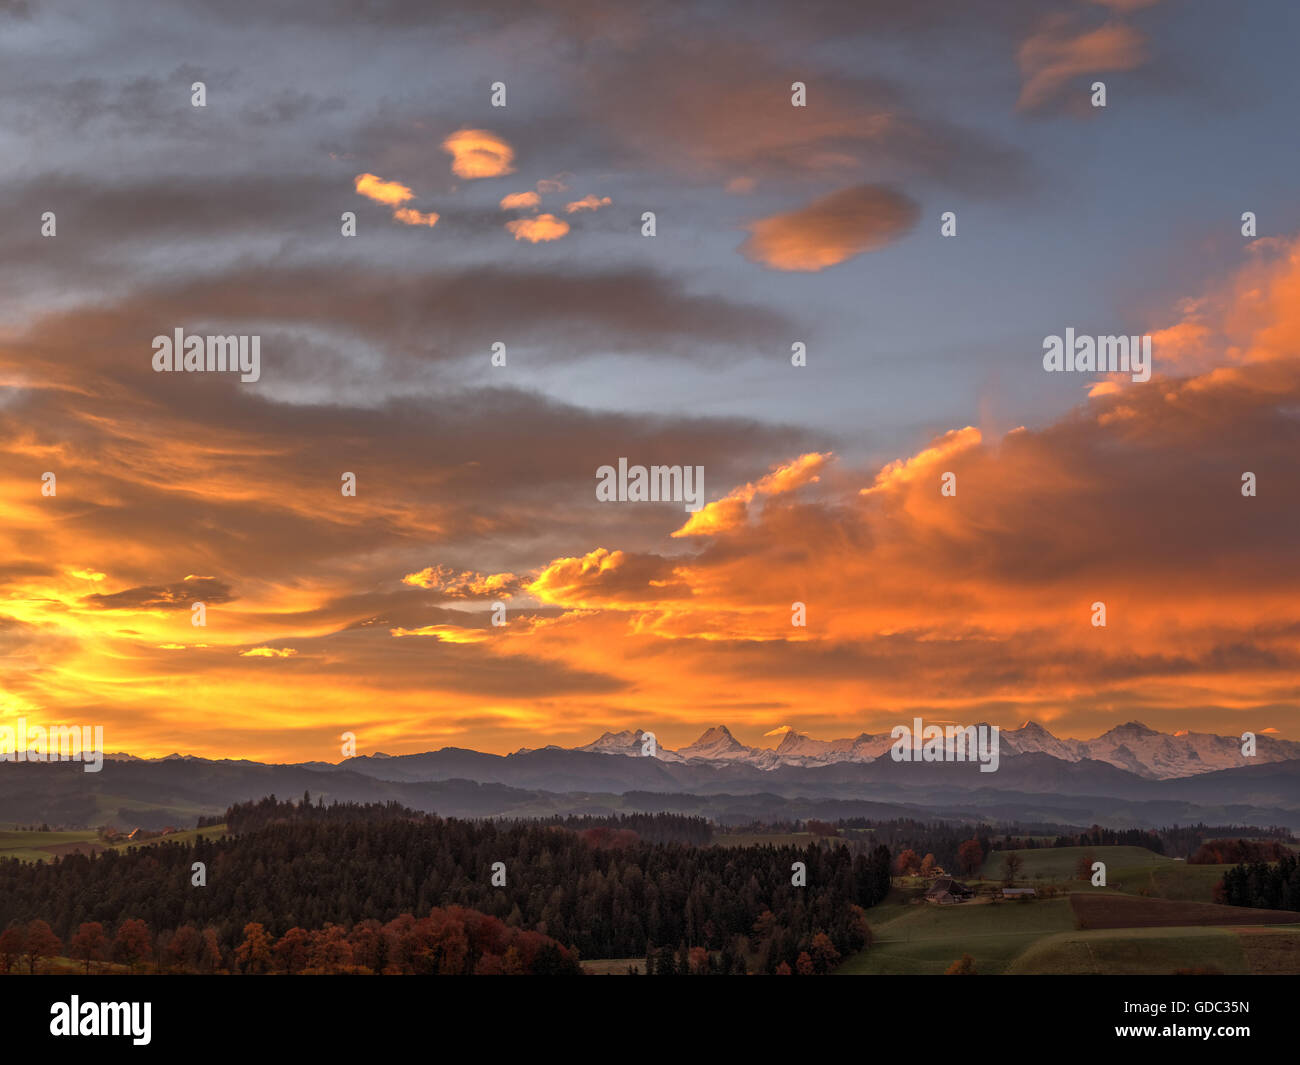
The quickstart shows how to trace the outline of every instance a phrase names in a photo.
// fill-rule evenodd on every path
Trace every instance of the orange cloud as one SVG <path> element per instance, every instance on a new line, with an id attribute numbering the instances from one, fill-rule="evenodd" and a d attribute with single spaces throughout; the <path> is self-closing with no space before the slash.
<path id="1" fill-rule="evenodd" d="M 505 228 L 513 234 L 516 240 L 525 240 L 535 243 L 560 239 L 570 231 L 570 224 L 549 213 L 545 213 L 532 218 L 514 220 L 506 223 Z"/>
<path id="2" fill-rule="evenodd" d="M 433 227 L 439 221 L 440 215 L 432 212 L 425 214 L 413 209 L 399 206 L 414 198 L 413 190 L 401 183 L 387 181 L 373 174 L 365 173 L 355 177 L 355 188 L 358 193 L 376 202 L 393 207 L 393 219 L 405 225 Z"/>
<path id="3" fill-rule="evenodd" d="M 410 188 L 400 183 L 387 181 L 373 174 L 364 173 L 355 177 L 355 188 L 358 193 L 377 202 L 390 206 L 396 206 L 404 203 L 413 198 L 414 194 Z"/>
<path id="4" fill-rule="evenodd" d="M 650 605 L 689 594 L 689 590 L 672 561 L 649 555 L 637 555 L 620 550 L 610 551 L 599 547 L 580 558 L 560 558 L 544 568 L 526 590 L 540 602 L 561 605 L 570 608 L 585 608 L 613 604 L 628 608 L 638 604 Z"/>
<path id="5" fill-rule="evenodd" d="M 399 208 L 393 212 L 394 219 L 406 225 L 434 227 L 440 218 L 440 214 L 432 212 L 423 214 L 417 210 L 404 208 Z"/>
<path id="6" fill-rule="evenodd" d="M 1133 70 L 1146 60 L 1145 38 L 1138 30 L 1123 24 L 1111 23 L 1090 31 L 1078 32 L 1069 18 L 1054 18 L 1047 21 L 1040 30 L 1025 40 L 1019 48 L 1017 57 L 1022 76 L 1022 87 L 1017 106 L 1023 110 L 1039 109 L 1056 99 L 1071 80 L 1082 75 L 1096 76 L 1107 72 Z"/>
<path id="7" fill-rule="evenodd" d="M 801 486 L 819 481 L 819 473 L 832 456 L 828 453 L 807 453 L 786 464 L 778 466 L 758 481 L 749 483 L 734 490 L 723 498 L 708 504 L 692 515 L 683 526 L 671 534 L 673 537 L 708 536 L 733 528 L 745 522 L 748 516 L 748 504 L 758 497 L 781 495 L 795 490 Z"/>
<path id="8" fill-rule="evenodd" d="M 504 139 L 489 131 L 478 129 L 463 129 L 449 135 L 442 144 L 443 149 L 452 155 L 452 171 L 459 177 L 467 179 L 478 179 L 502 176 L 513 172 L 514 150 Z"/>
<path id="9" fill-rule="evenodd" d="M 492 633 L 484 629 L 464 628 L 446 625 L 430 625 L 416 628 L 406 628 L 398 627 L 390 630 L 390 634 L 396 638 L 419 637 L 430 637 L 441 643 L 462 644 L 477 644 L 491 639 Z"/>
<path id="10" fill-rule="evenodd" d="M 877 475 L 872 486 L 861 490 L 860 494 L 864 496 L 895 489 L 906 484 L 912 484 L 923 478 L 936 480 L 941 467 L 954 457 L 979 445 L 982 441 L 982 435 L 978 429 L 968 426 L 959 430 L 952 430 L 946 433 L 929 447 L 906 459 L 898 460 L 885 466 Z"/>
<path id="11" fill-rule="evenodd" d="M 566 213 L 573 213 L 584 210 L 595 211 L 612 203 L 609 197 L 598 198 L 593 194 L 589 194 L 579 200 L 568 203 L 565 208 Z"/>
<path id="12" fill-rule="evenodd" d="M 524 192 L 509 194 L 502 198 L 499 205 L 502 210 L 536 208 L 540 203 L 540 195 L 534 191 L 524 191 Z"/>
<path id="13" fill-rule="evenodd" d="M 449 567 L 435 565 L 402 577 L 402 583 L 435 591 L 447 599 L 462 599 L 511 598 L 519 589 L 522 583 L 520 578 L 510 573 L 482 574 L 468 571 L 458 572 Z"/>
<path id="14" fill-rule="evenodd" d="M 879 186 L 858 186 L 830 194 L 800 209 L 758 220 L 748 226 L 751 234 L 739 250 L 751 260 L 779 270 L 816 272 L 893 242 L 914 225 L 919 213 L 916 203 L 900 193 Z"/>
<path id="15" fill-rule="evenodd" d="M 240 653 L 242 657 L 290 658 L 297 655 L 298 652 L 292 648 L 276 649 L 268 647 L 257 647 Z"/>

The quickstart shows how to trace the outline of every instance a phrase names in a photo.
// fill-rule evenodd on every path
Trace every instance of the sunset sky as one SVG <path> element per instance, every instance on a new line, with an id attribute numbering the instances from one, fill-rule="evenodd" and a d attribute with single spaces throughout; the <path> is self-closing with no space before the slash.
<path id="1" fill-rule="evenodd" d="M 1123 0 L 599 3 L 383 2 L 206 0 L 128 0 L 110 5 L 0 0 L 0 724 L 103 724 L 109 751 L 337 762 L 341 732 L 355 732 L 359 753 L 581 745 L 607 730 L 644 727 L 674 748 L 721 722 L 750 744 L 783 725 L 829 739 L 926 719 L 1014 726 L 1033 718 L 1061 736 L 1090 737 L 1133 718 L 1159 730 L 1300 732 L 1300 143 L 1294 134 L 1300 7 L 1289 1 Z M 1153 336 L 1153 378 L 1044 372 L 1044 336 L 1076 332 Z M 630 463 L 703 466 L 706 506 L 596 501 L 596 470 L 623 457 Z M 261 336 L 261 376 L 153 372 L 153 337 L 186 333 Z M 1088 102 L 1096 80 L 1108 87 L 1104 110 Z M 940 496 L 942 473 L 956 473 L 957 496 Z"/>

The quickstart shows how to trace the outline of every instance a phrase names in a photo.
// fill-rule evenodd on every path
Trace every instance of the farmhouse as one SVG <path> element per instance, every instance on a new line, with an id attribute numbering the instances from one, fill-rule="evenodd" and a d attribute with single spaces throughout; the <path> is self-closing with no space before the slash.
<path id="1" fill-rule="evenodd" d="M 925 901 L 943 905 L 963 902 L 974 896 L 974 891 L 963 884 L 949 877 L 942 877 L 935 880 L 925 894 Z"/>

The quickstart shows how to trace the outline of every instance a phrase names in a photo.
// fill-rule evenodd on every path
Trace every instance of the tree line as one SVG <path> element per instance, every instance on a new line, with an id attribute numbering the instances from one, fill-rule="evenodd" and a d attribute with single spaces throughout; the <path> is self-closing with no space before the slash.
<path id="1" fill-rule="evenodd" d="M 1266 909 L 1300 911 L 1300 859 L 1294 853 L 1286 853 L 1275 863 L 1260 861 L 1240 864 L 1226 872 L 1223 879 L 1215 888 L 1215 901 L 1237 906 Z"/>
<path id="2" fill-rule="evenodd" d="M 1252 837 L 1286 843 L 1297 841 L 1291 830 L 1282 826 L 1208 825 L 1201 823 L 1186 826 L 1174 825 L 1151 829 L 1111 829 L 1096 825 L 1085 828 L 1044 822 L 1038 823 L 1012 822 L 963 824 L 903 818 L 885 820 L 851 816 L 831 822 L 811 818 L 801 821 L 754 822 L 730 827 L 729 831 L 756 834 L 807 831 L 820 836 L 832 836 L 845 829 L 870 832 L 874 842 L 888 846 L 894 855 L 909 850 L 933 856 L 937 865 L 949 870 L 961 869 L 960 848 L 972 838 L 979 840 L 986 857 L 989 850 L 1011 850 L 1092 846 L 1139 846 L 1161 855 L 1191 859 L 1201 845 L 1218 840 Z"/>
<path id="3" fill-rule="evenodd" d="M 64 944 L 44 919 L 12 925 L 0 933 L 0 972 L 7 974 L 17 967 L 34 974 L 56 957 L 65 956 L 84 966 L 86 974 L 111 962 L 134 972 L 151 963 L 157 972 L 284 974 L 571 975 L 581 972 L 576 956 L 552 939 L 534 932 L 509 927 L 498 919 L 461 907 L 435 908 L 422 919 L 406 913 L 385 924 L 372 919 L 356 923 L 350 930 L 331 923 L 315 931 L 293 926 L 276 939 L 260 922 L 247 923 L 236 946 L 223 950 L 216 928 L 185 924 L 154 936 L 145 922 L 135 918 L 123 919 L 112 937 L 100 921 L 82 922 Z"/>

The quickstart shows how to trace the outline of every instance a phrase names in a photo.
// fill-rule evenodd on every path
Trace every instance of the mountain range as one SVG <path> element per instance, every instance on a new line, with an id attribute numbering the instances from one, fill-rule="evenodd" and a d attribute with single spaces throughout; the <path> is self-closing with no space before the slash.
<path id="1" fill-rule="evenodd" d="M 1241 738 L 1186 731 L 1165 734 L 1134 721 L 1119 725 L 1091 740 L 1059 739 L 1037 722 L 1027 721 L 1017 729 L 999 729 L 1001 755 L 1043 753 L 1064 762 L 1099 761 L 1149 779 L 1173 779 L 1221 770 L 1300 758 L 1300 743 L 1263 735 L 1257 736 L 1255 757 L 1243 757 Z M 869 763 L 887 754 L 896 741 L 888 734 L 862 733 L 852 738 L 820 740 L 789 729 L 775 748 L 749 747 L 737 740 L 724 724 L 708 728 L 694 743 L 674 751 L 658 746 L 657 757 L 668 762 L 736 762 L 769 771 L 781 766 L 813 767 L 842 763 Z M 605 733 L 598 739 L 575 750 L 641 757 L 643 732 L 639 729 Z"/>
<path id="2" fill-rule="evenodd" d="M 1260 735 L 1257 758 L 1242 758 L 1236 738 L 1193 733 L 1163 734 L 1132 721 L 1091 740 L 1060 739 L 1033 722 L 1001 733 L 998 771 L 984 774 L 974 762 L 898 762 L 889 757 L 890 736 L 864 734 L 848 739 L 822 741 L 788 730 L 775 748 L 749 748 L 722 725 L 708 729 L 693 743 L 673 751 L 659 746 L 654 757 L 641 756 L 646 734 L 637 729 L 608 733 L 578 748 L 550 746 L 502 755 L 451 747 L 411 755 L 368 754 L 333 763 L 265 764 L 247 760 L 214 760 L 185 755 L 152 758 L 106 755 L 102 772 L 86 774 L 78 763 L 0 763 L 0 822 L 155 828 L 193 823 L 198 815 L 220 815 L 230 804 L 271 795 L 299 797 L 305 790 L 326 801 L 389 802 L 454 817 L 518 817 L 663 811 L 696 814 L 724 823 L 846 817 L 942 819 L 957 822 L 996 821 L 1124 828 L 1185 824 L 1283 825 L 1300 831 L 1300 744 Z"/>

